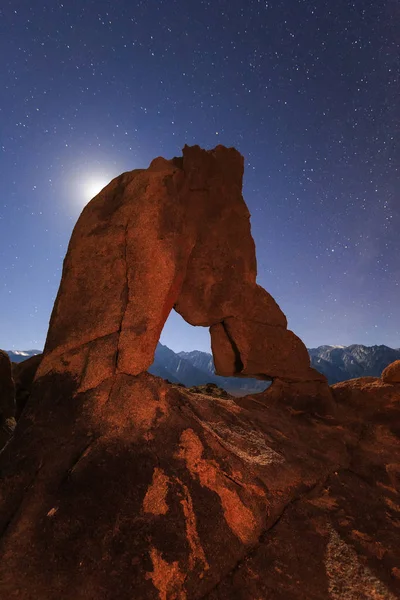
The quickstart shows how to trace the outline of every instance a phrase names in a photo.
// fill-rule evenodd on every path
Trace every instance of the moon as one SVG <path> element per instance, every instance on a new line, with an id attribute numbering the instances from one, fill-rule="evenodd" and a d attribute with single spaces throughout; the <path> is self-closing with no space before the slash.
<path id="1" fill-rule="evenodd" d="M 83 182 L 83 191 L 84 199 L 87 203 L 94 197 L 109 183 L 110 179 L 106 178 L 94 177 L 95 178 L 90 178 Z"/>
<path id="2" fill-rule="evenodd" d="M 65 174 L 65 191 L 67 192 L 66 201 L 76 214 L 79 210 L 79 214 L 86 205 L 104 189 L 123 169 L 120 169 L 116 166 L 94 164 L 82 163 L 71 167 Z"/>

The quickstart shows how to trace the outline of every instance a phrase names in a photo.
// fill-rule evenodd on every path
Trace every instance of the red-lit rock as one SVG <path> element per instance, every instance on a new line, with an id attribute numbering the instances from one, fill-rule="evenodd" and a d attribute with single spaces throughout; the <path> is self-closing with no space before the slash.
<path id="1" fill-rule="evenodd" d="M 173 307 L 192 325 L 210 326 L 215 363 L 228 375 L 257 376 L 267 379 L 277 377 L 294 380 L 310 380 L 308 352 L 300 339 L 286 329 L 286 318 L 272 297 L 256 283 L 256 263 L 255 248 L 250 229 L 250 215 L 242 196 L 243 157 L 235 150 L 220 146 L 208 152 L 195 146 L 183 148 L 183 158 L 170 160 L 156 158 L 147 170 L 136 170 L 117 177 L 84 209 L 73 232 L 64 265 L 62 280 L 52 315 L 44 356 L 39 371 L 41 376 L 52 370 L 63 371 L 67 363 L 81 381 L 81 391 L 94 387 L 112 375 L 116 366 L 117 372 L 138 375 L 152 364 L 155 348 L 168 315 Z M 223 341 L 212 339 L 222 330 L 228 334 Z M 235 362 L 227 358 L 235 352 Z"/>
<path id="2" fill-rule="evenodd" d="M 338 417 L 315 415 L 306 407 L 295 408 L 281 401 L 286 392 L 277 379 L 266 392 L 238 399 L 213 397 L 196 389 L 196 394 L 145 373 L 136 376 L 117 374 L 95 388 L 80 394 L 72 377 L 52 373 L 36 380 L 32 398 L 20 418 L 14 436 L 0 456 L 0 541 L 0 597 L 43 600 L 166 599 L 176 598 L 218 600 L 266 598 L 294 600 L 306 598 L 376 597 L 393 600 L 400 594 L 400 582 L 396 571 L 400 558 L 397 532 L 399 484 L 399 398 L 393 395 L 395 386 L 376 384 L 393 392 L 371 408 L 373 394 L 369 398 L 368 426 L 351 399 L 352 381 L 349 395 L 338 394 Z"/>
<path id="3" fill-rule="evenodd" d="M 15 386 L 16 413 L 15 417 L 18 420 L 29 398 L 33 381 L 37 370 L 42 360 L 42 354 L 37 354 L 19 363 L 14 363 L 12 367 L 12 372 Z"/>
<path id="4" fill-rule="evenodd" d="M 0 451 L 11 435 L 15 425 L 15 393 L 14 382 L 12 376 L 11 363 L 8 354 L 4 351 L 0 350 Z"/>
<path id="5" fill-rule="evenodd" d="M 385 383 L 400 384 L 400 360 L 397 360 L 386 367 L 382 373 L 381 378 Z"/>

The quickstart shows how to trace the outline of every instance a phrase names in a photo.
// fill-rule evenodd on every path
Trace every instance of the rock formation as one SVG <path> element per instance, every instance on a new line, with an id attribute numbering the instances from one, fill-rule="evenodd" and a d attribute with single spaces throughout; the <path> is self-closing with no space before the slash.
<path id="1" fill-rule="evenodd" d="M 118 374 L 137 375 L 147 370 L 153 361 L 155 349 L 165 322 L 172 308 L 178 311 L 189 324 L 209 326 L 217 374 L 297 381 L 327 380 L 311 368 L 307 350 L 299 338 L 286 329 L 286 318 L 272 297 L 256 283 L 256 266 L 255 247 L 250 231 L 249 213 L 241 193 L 244 158 L 236 151 L 219 146 L 209 153 L 196 146 L 184 148 L 182 159 L 155 159 L 147 170 L 136 170 L 117 177 L 84 209 L 73 232 L 64 265 L 62 280 L 54 308 L 42 363 L 38 373 L 42 376 L 68 361 L 74 362 L 77 350 L 84 363 L 75 367 L 81 392 L 97 385 L 114 373 L 115 362 Z"/>
<path id="2" fill-rule="evenodd" d="M 257 285 L 254 245 L 250 234 L 249 215 L 241 195 L 242 158 L 235 150 L 218 147 L 211 152 L 185 147 L 183 159 L 156 159 L 147 171 L 135 171 L 118 177 L 84 209 L 72 236 L 42 358 L 29 399 L 11 439 L 0 455 L 0 598 L 24 600 L 231 600 L 369 599 L 394 600 L 400 591 L 399 510 L 399 384 L 378 380 L 342 383 L 330 390 L 323 378 L 310 369 L 303 343 L 286 329 L 286 320 L 271 296 Z M 208 389 L 187 390 L 147 373 L 161 329 L 172 306 L 190 323 L 210 326 L 214 359 L 221 374 L 273 378 L 270 389 L 241 399 L 212 397 Z M 368 389 L 367 407 L 361 404 L 363 388 Z"/>
<path id="3" fill-rule="evenodd" d="M 10 437 L 15 426 L 15 395 L 14 382 L 12 377 L 11 364 L 9 357 L 5 351 L 0 350 L 0 451 Z"/>
<path id="4" fill-rule="evenodd" d="M 15 418 L 18 420 L 30 396 L 32 385 L 36 372 L 42 360 L 42 354 L 37 354 L 21 362 L 12 364 L 12 369 L 13 377 L 15 384 L 15 391 L 16 411 Z"/>
<path id="5" fill-rule="evenodd" d="M 382 374 L 382 378 L 384 382 L 389 383 L 400 383 L 400 360 L 397 360 L 387 367 L 384 370 Z"/>

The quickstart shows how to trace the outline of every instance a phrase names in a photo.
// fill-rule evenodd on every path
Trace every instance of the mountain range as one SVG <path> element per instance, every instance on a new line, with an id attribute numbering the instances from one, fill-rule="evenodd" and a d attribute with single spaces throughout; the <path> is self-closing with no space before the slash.
<path id="1" fill-rule="evenodd" d="M 188 387 L 201 385 L 212 382 L 233 395 L 243 395 L 260 392 L 266 389 L 270 383 L 250 378 L 222 377 L 215 374 L 212 354 L 206 352 L 195 350 L 188 352 L 183 351 L 176 353 L 166 346 L 159 343 L 156 350 L 154 362 L 148 370 L 152 374 L 168 380 L 172 383 L 180 383 Z M 329 385 L 350 379 L 367 376 L 379 377 L 385 367 L 396 360 L 400 360 L 400 348 L 394 350 L 384 345 L 368 346 L 355 344 L 348 346 L 339 346 L 325 345 L 310 349 L 309 352 L 312 366 L 327 377 Z M 17 364 L 41 352 L 39 350 L 28 350 L 24 351 L 8 351 L 11 361 Z"/>
<path id="2" fill-rule="evenodd" d="M 188 387 L 196 386 L 208 383 L 214 383 L 228 392 L 233 395 L 243 395 L 260 392 L 266 389 L 270 384 L 270 382 L 247 378 L 227 377 L 222 377 L 215 374 L 214 369 L 213 356 L 209 353 L 195 350 L 190 352 L 182 352 L 176 353 L 167 347 L 159 343 L 155 353 L 155 359 L 148 371 L 153 374 L 164 378 L 174 383 L 181 383 Z"/>
<path id="3" fill-rule="evenodd" d="M 400 348 L 393 349 L 384 345 L 367 346 L 355 344 L 348 346 L 322 346 L 308 350 L 311 360 L 311 365 L 317 370 L 325 375 L 331 385 L 345 380 L 368 376 L 380 377 L 383 370 L 391 363 L 400 359 Z"/>
<path id="4" fill-rule="evenodd" d="M 19 350 L 11 351 L 6 351 L 9 356 L 11 361 L 14 363 L 19 363 L 24 361 L 31 357 L 41 353 L 42 351 L 43 350 L 39 350 L 33 349 L 35 350 L 27 350 L 17 351 Z"/>

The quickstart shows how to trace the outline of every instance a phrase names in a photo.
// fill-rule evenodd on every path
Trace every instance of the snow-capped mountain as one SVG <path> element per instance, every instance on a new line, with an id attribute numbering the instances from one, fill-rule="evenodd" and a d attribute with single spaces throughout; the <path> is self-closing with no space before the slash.
<path id="1" fill-rule="evenodd" d="M 321 346 L 317 348 L 309 349 L 312 366 L 326 376 L 330 384 L 354 378 L 369 376 L 379 377 L 386 366 L 395 361 L 400 359 L 400 349 L 393 349 L 383 345 L 367 346 L 354 344 L 349 346 Z"/>
<path id="2" fill-rule="evenodd" d="M 253 379 L 243 379 L 231 377 L 222 377 L 215 374 L 213 359 L 211 354 L 199 351 L 185 352 L 175 353 L 166 346 L 159 343 L 156 348 L 154 364 L 149 368 L 149 372 L 167 379 L 172 382 L 178 381 L 188 387 L 202 385 L 208 383 L 214 383 L 220 387 L 233 394 L 246 394 L 260 392 L 267 388 L 270 383 Z M 160 373 L 169 373 L 169 377 Z"/>
<path id="3" fill-rule="evenodd" d="M 400 359 L 400 349 L 393 349 L 384 345 L 368 346 L 354 344 L 349 346 L 333 345 L 326 345 L 308 350 L 312 366 L 327 377 L 329 383 L 332 384 L 353 378 L 369 376 L 379 377 L 386 366 L 395 361 Z M 190 352 L 178 352 L 179 356 L 191 362 L 193 366 L 212 375 L 214 371 L 213 359 L 211 354 L 195 350 Z M 225 380 L 224 385 L 218 384 L 225 389 L 230 385 L 234 388 L 237 381 L 244 382 L 240 388 L 245 389 L 247 381 L 255 384 L 261 384 L 265 387 L 264 382 L 259 381 L 233 378 L 219 378 Z"/>
<path id="4" fill-rule="evenodd" d="M 201 370 L 209 373 L 214 375 L 214 366 L 212 354 L 203 351 L 193 350 L 194 351 L 186 352 L 182 351 L 177 353 L 182 358 L 189 361 L 193 365 Z"/>
<path id="5" fill-rule="evenodd" d="M 41 353 L 43 351 L 34 349 L 35 350 L 22 350 L 6 351 L 9 356 L 11 361 L 15 363 L 24 362 L 22 361 L 26 360 L 31 357 Z"/>
<path id="6" fill-rule="evenodd" d="M 214 382 L 207 378 L 207 374 L 193 366 L 190 362 L 182 358 L 166 346 L 158 343 L 155 354 L 155 358 L 153 363 L 148 370 L 152 374 L 156 375 L 175 383 L 179 382 L 189 387 L 206 383 L 209 381 Z"/>

